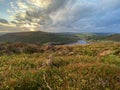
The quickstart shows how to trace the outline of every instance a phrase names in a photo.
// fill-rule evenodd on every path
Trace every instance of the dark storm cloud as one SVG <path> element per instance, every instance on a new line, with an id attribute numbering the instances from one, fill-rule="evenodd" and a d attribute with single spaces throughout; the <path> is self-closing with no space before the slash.
<path id="1" fill-rule="evenodd" d="M 0 18 L 0 23 L 8 24 L 9 22 L 5 19 Z"/>

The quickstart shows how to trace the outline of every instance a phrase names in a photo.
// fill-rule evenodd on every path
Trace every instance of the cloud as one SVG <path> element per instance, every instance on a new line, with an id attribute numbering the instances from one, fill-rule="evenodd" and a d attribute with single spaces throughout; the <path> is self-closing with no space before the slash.
<path id="1" fill-rule="evenodd" d="M 72 24 L 80 20 L 81 19 L 87 18 L 92 16 L 92 14 L 93 16 L 96 10 L 96 4 L 88 2 L 80 2 L 78 1 L 77 3 L 77 1 L 73 4 L 72 0 L 70 3 L 69 1 L 69 3 L 65 8 L 60 10 L 54 15 L 53 16 L 54 23 L 57 23 L 59 26 L 60 24 L 65 25 Z"/>
<path id="2" fill-rule="evenodd" d="M 34 23 L 38 24 L 37 26 L 45 27 L 51 25 L 51 26 L 56 25 L 66 25 L 71 24 L 82 18 L 92 15 L 91 12 L 92 12 L 96 9 L 94 9 L 96 4 L 87 2 L 79 3 L 79 1 L 75 1 L 75 2 L 72 0 L 67 1 L 69 0 L 28 0 L 28 3 L 25 5 L 31 5 L 33 6 L 28 9 L 26 7 L 26 11 L 24 12 L 17 13 L 15 16 L 15 20 L 20 24 L 22 25 L 23 24 L 30 23 Z M 11 6 L 15 8 L 13 5 Z M 83 6 L 87 5 L 86 6 L 86 7 Z"/>
<path id="3" fill-rule="evenodd" d="M 0 18 L 0 23 L 3 23 L 8 24 L 9 22 L 5 19 Z"/>
<path id="4" fill-rule="evenodd" d="M 18 1 L 17 4 L 20 9 L 27 9 L 28 7 L 25 3 Z"/>
<path id="5" fill-rule="evenodd" d="M 52 13 L 58 10 L 64 6 L 67 0 L 58 0 L 60 1 L 56 0 L 27 0 L 27 2 L 25 3 L 18 1 L 20 2 L 11 2 L 11 6 L 15 13 L 13 16 L 15 21 L 16 21 L 16 24 L 22 27 L 25 26 L 26 28 L 26 23 L 28 26 L 28 24 L 32 25 L 31 24 L 36 26 L 39 27 L 45 27 L 51 24 L 52 24 L 53 21 L 51 17 L 51 13 Z M 7 11 L 11 12 L 13 11 L 9 10 Z M 14 5 L 18 4 L 17 5 L 17 6 Z"/>
<path id="6" fill-rule="evenodd" d="M 17 27 L 26 28 L 31 28 L 35 30 L 44 30 L 49 31 L 47 30 L 56 31 L 79 31 L 77 32 L 84 31 L 98 31 L 106 29 L 109 31 L 109 29 L 114 27 L 118 25 L 119 28 L 120 18 L 119 19 L 120 14 L 120 0 L 90 0 L 92 1 L 84 0 L 17 0 L 15 3 L 15 1 L 10 3 L 12 9 L 9 9 L 8 12 L 13 13 L 12 18 L 13 16 L 13 21 L 10 23 L 15 24 L 16 24 Z"/>
<path id="7" fill-rule="evenodd" d="M 0 34 L 1 32 L 4 33 L 11 32 L 15 32 L 28 31 L 28 28 L 27 28 L 23 27 L 25 28 L 21 27 L 23 28 L 17 27 L 16 26 L 14 23 L 7 24 L 5 23 L 0 23 Z"/>
<path id="8" fill-rule="evenodd" d="M 100 5 L 102 8 L 103 9 L 109 10 L 114 9 L 120 8 L 120 1 L 118 0 L 102 0 L 101 3 L 101 5 Z"/>
<path id="9" fill-rule="evenodd" d="M 16 25 L 14 24 L 9 23 L 8 21 L 4 19 L 0 19 L 0 33 L 3 32 L 8 32 L 9 30 L 9 32 L 13 31 L 17 31 Z"/>

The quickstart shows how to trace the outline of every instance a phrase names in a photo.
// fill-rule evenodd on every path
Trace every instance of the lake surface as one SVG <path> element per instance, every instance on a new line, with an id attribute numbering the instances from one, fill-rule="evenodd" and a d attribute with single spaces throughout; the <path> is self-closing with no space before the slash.
<path id="1" fill-rule="evenodd" d="M 66 45 L 75 45 L 84 44 L 88 44 L 90 43 L 85 40 L 78 40 L 77 42 L 68 44 Z"/>

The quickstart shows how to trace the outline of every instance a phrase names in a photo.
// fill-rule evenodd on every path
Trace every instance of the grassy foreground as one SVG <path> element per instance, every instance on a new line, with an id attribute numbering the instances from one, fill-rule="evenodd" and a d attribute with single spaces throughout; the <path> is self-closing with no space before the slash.
<path id="1" fill-rule="evenodd" d="M 0 90 L 120 90 L 120 44 L 115 43 L 111 44 L 106 44 L 103 43 L 99 44 L 84 45 L 76 46 L 36 46 L 32 45 L 30 46 L 19 44 L 10 45 L 12 44 L 1 44 L 0 47 L 1 52 L 0 53 Z M 43 64 L 45 63 L 49 56 L 51 56 L 52 62 L 52 63 L 53 64 L 44 66 Z"/>

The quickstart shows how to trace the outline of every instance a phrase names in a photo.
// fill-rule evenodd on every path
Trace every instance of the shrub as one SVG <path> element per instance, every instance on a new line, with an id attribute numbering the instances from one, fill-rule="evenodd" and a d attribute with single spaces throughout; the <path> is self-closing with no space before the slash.
<path id="1" fill-rule="evenodd" d="M 31 46 L 27 46 L 23 48 L 23 53 L 30 54 L 37 52 L 38 52 L 37 48 Z"/>

